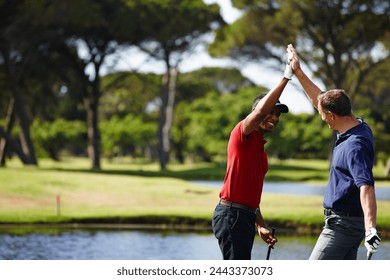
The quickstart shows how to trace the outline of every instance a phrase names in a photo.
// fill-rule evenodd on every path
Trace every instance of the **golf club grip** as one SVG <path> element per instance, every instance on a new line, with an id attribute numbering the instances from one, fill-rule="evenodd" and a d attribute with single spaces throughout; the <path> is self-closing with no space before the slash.
<path id="1" fill-rule="evenodd" d="M 268 248 L 268 250 L 266 260 L 269 260 L 270 255 L 271 251 L 272 248 L 273 250 L 273 247 L 269 245 Z M 275 230 L 276 232 L 275 228 L 272 228 L 271 231 L 272 236 L 276 235 L 275 234 Z"/>
<path id="2" fill-rule="evenodd" d="M 368 253 L 367 256 L 367 260 L 371 260 L 373 253 Z"/>

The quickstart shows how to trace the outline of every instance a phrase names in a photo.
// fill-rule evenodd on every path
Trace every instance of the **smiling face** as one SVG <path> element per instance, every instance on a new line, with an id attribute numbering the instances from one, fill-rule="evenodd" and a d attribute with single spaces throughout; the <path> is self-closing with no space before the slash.
<path id="1" fill-rule="evenodd" d="M 274 107 L 272 110 L 266 117 L 259 125 L 259 129 L 264 132 L 271 132 L 275 127 L 279 121 L 279 120 L 281 113 L 280 109 L 278 106 L 274 106 Z"/>

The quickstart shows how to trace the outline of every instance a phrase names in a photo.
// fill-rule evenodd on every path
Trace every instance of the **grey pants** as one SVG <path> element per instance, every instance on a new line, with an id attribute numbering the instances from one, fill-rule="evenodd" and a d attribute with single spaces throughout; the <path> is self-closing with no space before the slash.
<path id="1" fill-rule="evenodd" d="M 334 214 L 325 217 L 325 225 L 310 256 L 309 260 L 356 260 L 359 246 L 364 237 L 365 232 L 364 225 L 364 217 L 356 217 L 342 216 Z"/>

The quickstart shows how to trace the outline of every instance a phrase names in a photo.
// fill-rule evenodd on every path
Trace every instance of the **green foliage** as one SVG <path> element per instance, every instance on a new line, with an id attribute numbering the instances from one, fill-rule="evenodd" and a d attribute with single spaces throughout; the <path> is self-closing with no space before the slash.
<path id="1" fill-rule="evenodd" d="M 231 131 L 238 122 L 246 117 L 250 110 L 253 98 L 260 92 L 259 87 L 251 87 L 249 88 L 243 88 L 238 92 L 234 94 L 223 94 L 216 92 L 210 92 L 202 98 L 198 98 L 190 104 L 181 103 L 176 109 L 176 117 L 173 134 L 175 141 L 184 141 L 186 151 L 191 154 L 199 156 L 203 159 L 214 160 L 226 160 L 226 149 L 229 137 Z M 278 158 L 327 158 L 332 139 L 332 132 L 318 115 L 300 114 L 301 115 L 286 114 L 282 114 L 280 121 L 274 131 L 266 135 L 267 143 L 266 148 L 269 155 Z"/>
<path id="2" fill-rule="evenodd" d="M 390 99 L 388 77 L 390 77 L 390 57 L 375 66 L 376 67 L 366 75 L 361 87 L 359 88 L 358 93 L 354 98 L 354 110 L 365 110 L 369 109 L 369 112 L 366 111 L 366 115 L 370 115 L 376 122 L 380 122 L 384 125 L 387 132 L 390 132 L 390 110 L 388 110 L 390 103 Z"/>
<path id="3" fill-rule="evenodd" d="M 198 97 L 204 96 L 209 91 L 212 89 L 222 93 L 236 93 L 243 87 L 255 86 L 250 80 L 242 76 L 241 72 L 237 69 L 231 68 L 206 67 L 201 69 L 186 73 L 182 73 L 178 76 L 177 85 L 177 102 L 183 101 L 191 101 Z"/>
<path id="4" fill-rule="evenodd" d="M 156 122 L 145 122 L 140 117 L 129 114 L 123 118 L 116 116 L 113 117 L 109 120 L 104 121 L 100 123 L 102 142 L 103 155 L 109 158 L 117 156 L 124 156 L 128 154 L 135 156 L 144 156 L 144 152 L 142 149 L 155 144 L 156 140 L 157 126 Z"/>
<path id="5" fill-rule="evenodd" d="M 81 153 L 84 154 L 85 146 L 86 124 L 80 121 L 70 121 L 60 118 L 52 122 L 44 121 L 35 118 L 31 128 L 31 134 L 36 150 L 40 156 L 48 156 L 56 160 L 59 160 L 59 155 L 61 151 L 67 151 L 73 154 Z"/>
<path id="6" fill-rule="evenodd" d="M 292 1 L 266 1 L 250 0 L 242 1 L 238 0 L 231 3 L 246 12 L 240 18 L 233 23 L 217 30 L 216 38 L 209 48 L 210 55 L 218 57 L 223 56 L 228 56 L 239 59 L 247 56 L 251 59 L 264 59 L 275 58 L 280 62 L 280 46 L 284 49 L 288 42 L 293 42 L 298 31 L 298 26 L 303 20 L 301 16 L 296 9 L 292 5 Z"/>
<path id="7" fill-rule="evenodd" d="M 139 27 L 142 32 L 151 39 L 164 45 L 165 50 L 174 51 L 184 51 L 189 45 L 193 43 L 192 40 L 207 32 L 211 31 L 209 26 L 213 22 L 224 23 L 219 13 L 219 6 L 215 4 L 211 5 L 207 5 L 201 0 L 133 0 L 128 3 L 135 9 L 139 11 L 139 20 L 145 24 Z"/>
<path id="8" fill-rule="evenodd" d="M 372 55 L 376 48 L 386 41 L 386 37 L 389 31 L 390 21 L 388 16 L 390 5 L 388 1 L 371 0 L 363 1 L 358 0 L 350 1 L 283 0 L 277 1 L 253 0 L 237 0 L 232 3 L 244 11 L 243 16 L 233 23 L 217 31 L 216 39 L 210 47 L 210 53 L 215 56 L 228 56 L 237 57 L 248 56 L 259 59 L 275 59 L 280 62 L 283 51 L 288 43 L 293 43 L 299 52 L 302 61 L 307 62 L 315 75 L 321 79 L 327 87 L 345 88 L 352 96 L 365 73 L 371 71 L 378 59 Z M 349 76 L 355 77 L 349 81 Z"/>
<path id="9" fill-rule="evenodd" d="M 188 140 L 188 151 L 195 154 L 201 155 L 205 158 L 210 160 L 214 157 L 219 156 L 226 157 L 226 149 L 229 136 L 231 131 L 238 122 L 246 117 L 246 115 L 250 112 L 253 99 L 258 93 L 258 88 L 253 87 L 251 88 L 243 88 L 235 94 L 223 94 L 216 92 L 209 92 L 204 98 L 199 98 L 190 104 L 184 113 L 189 121 L 185 129 Z"/>
<path id="10" fill-rule="evenodd" d="M 373 118 L 372 110 L 368 109 L 363 110 L 358 110 L 355 115 L 361 116 L 369 125 L 372 130 L 374 137 L 375 144 L 376 158 L 377 163 L 381 163 L 385 166 L 390 154 L 390 133 L 387 132 L 385 126 L 383 122 L 379 122 L 375 120 L 375 114 Z"/>
<path id="11" fill-rule="evenodd" d="M 100 120 L 107 120 L 114 116 L 122 118 L 129 114 L 136 115 L 144 115 L 148 113 L 147 110 L 148 106 L 159 96 L 161 85 L 161 76 L 154 74 L 145 74 L 126 72 L 118 72 L 107 75 L 102 78 L 102 87 L 101 105 L 99 109 L 100 116 Z"/>
<path id="12" fill-rule="evenodd" d="M 279 158 L 319 158 L 326 159 L 328 155 L 332 139 L 332 132 L 322 120 L 320 116 L 316 115 L 304 114 L 295 115 L 291 114 L 282 114 L 279 122 L 274 132 L 267 135 L 268 142 L 267 147 L 267 151 L 269 155 Z"/>

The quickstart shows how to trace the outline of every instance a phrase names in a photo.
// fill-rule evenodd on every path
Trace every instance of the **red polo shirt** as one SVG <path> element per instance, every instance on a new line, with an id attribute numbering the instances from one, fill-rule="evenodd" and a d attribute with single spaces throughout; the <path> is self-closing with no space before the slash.
<path id="1" fill-rule="evenodd" d="M 227 168 L 223 186 L 220 192 L 220 198 L 230 201 L 247 205 L 253 208 L 259 207 L 262 193 L 264 178 L 268 170 L 268 161 L 266 152 L 264 150 L 265 141 L 262 134 L 257 131 L 253 131 L 247 138 L 242 131 L 242 126 L 243 120 L 236 125 L 236 126 L 231 133 L 228 145 Z"/>

